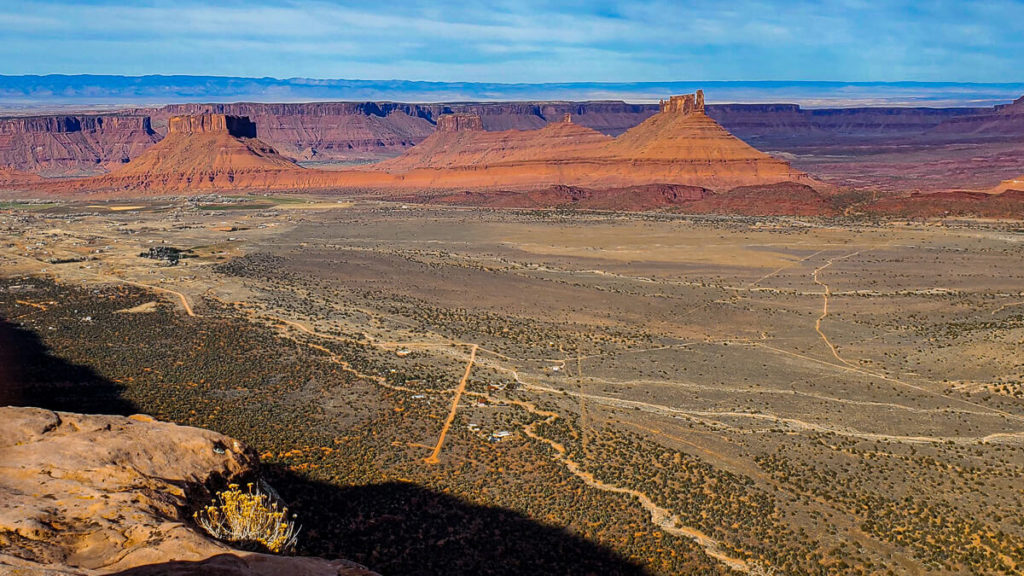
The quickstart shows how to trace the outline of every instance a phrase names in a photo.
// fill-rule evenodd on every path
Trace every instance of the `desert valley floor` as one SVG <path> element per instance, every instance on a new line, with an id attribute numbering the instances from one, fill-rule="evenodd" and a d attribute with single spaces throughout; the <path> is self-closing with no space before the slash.
<path id="1" fill-rule="evenodd" d="M 228 434 L 254 445 L 269 468 L 272 481 L 306 526 L 300 553 L 347 557 L 387 574 L 655 573 L 667 574 L 1016 574 L 1024 567 L 1024 228 L 1007 222 L 774 218 L 469 209 L 302 197 L 211 196 L 196 199 L 0 204 L 0 338 L 19 359 L 20 397 L 4 401 L 76 411 L 143 413 Z"/>

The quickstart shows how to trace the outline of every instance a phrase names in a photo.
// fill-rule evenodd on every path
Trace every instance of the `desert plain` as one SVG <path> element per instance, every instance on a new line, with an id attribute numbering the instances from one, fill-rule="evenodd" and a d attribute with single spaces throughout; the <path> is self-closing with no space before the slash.
<path id="1" fill-rule="evenodd" d="M 22 388 L 8 391 L 6 401 L 63 410 L 136 413 L 226 433 L 258 450 L 270 480 L 306 526 L 300 553 L 355 560 L 383 573 L 1015 574 L 1024 567 L 1024 404 L 1024 228 L 1013 220 L 788 217 L 469 208 L 386 202 L 373 197 L 212 195 L 124 200 L 57 199 L 0 204 L 0 330 Z"/>

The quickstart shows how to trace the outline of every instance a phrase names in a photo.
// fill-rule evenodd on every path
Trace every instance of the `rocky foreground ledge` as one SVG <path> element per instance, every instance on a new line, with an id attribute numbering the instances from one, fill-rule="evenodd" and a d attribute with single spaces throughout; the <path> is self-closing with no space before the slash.
<path id="1" fill-rule="evenodd" d="M 254 452 L 237 441 L 211 431 L 160 422 L 146 416 L 83 415 L 32 408 L 0 407 L 0 575 L 200 574 L 233 575 L 368 576 L 376 574 L 350 561 L 302 557 L 288 557 L 238 551 L 207 536 L 189 520 L 194 505 L 211 499 L 207 487 L 257 476 L 259 462 Z"/>

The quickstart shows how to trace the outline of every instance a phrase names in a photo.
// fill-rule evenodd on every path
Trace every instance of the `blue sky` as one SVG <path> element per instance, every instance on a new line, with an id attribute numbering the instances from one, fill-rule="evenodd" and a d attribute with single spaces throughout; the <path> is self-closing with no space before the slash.
<path id="1" fill-rule="evenodd" d="M 0 74 L 171 74 L 501 82 L 724 80 L 794 80 L 1007 82 L 1024 80 L 1024 0 L 961 2 L 934 1 L 840 0 L 831 2 L 746 0 L 697 2 L 576 0 L 549 2 L 537 0 L 408 2 L 152 0 L 147 1 L 67 0 L 34 1 L 0 0 Z"/>

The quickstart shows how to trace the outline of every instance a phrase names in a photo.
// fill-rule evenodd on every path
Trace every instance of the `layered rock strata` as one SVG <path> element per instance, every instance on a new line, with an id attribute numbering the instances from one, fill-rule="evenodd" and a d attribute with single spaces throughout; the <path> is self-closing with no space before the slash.
<path id="1" fill-rule="evenodd" d="M 0 166 L 44 175 L 97 174 L 128 162 L 159 141 L 160 137 L 152 129 L 149 116 L 89 116 L 68 115 L 64 116 L 43 116 L 0 119 Z"/>

